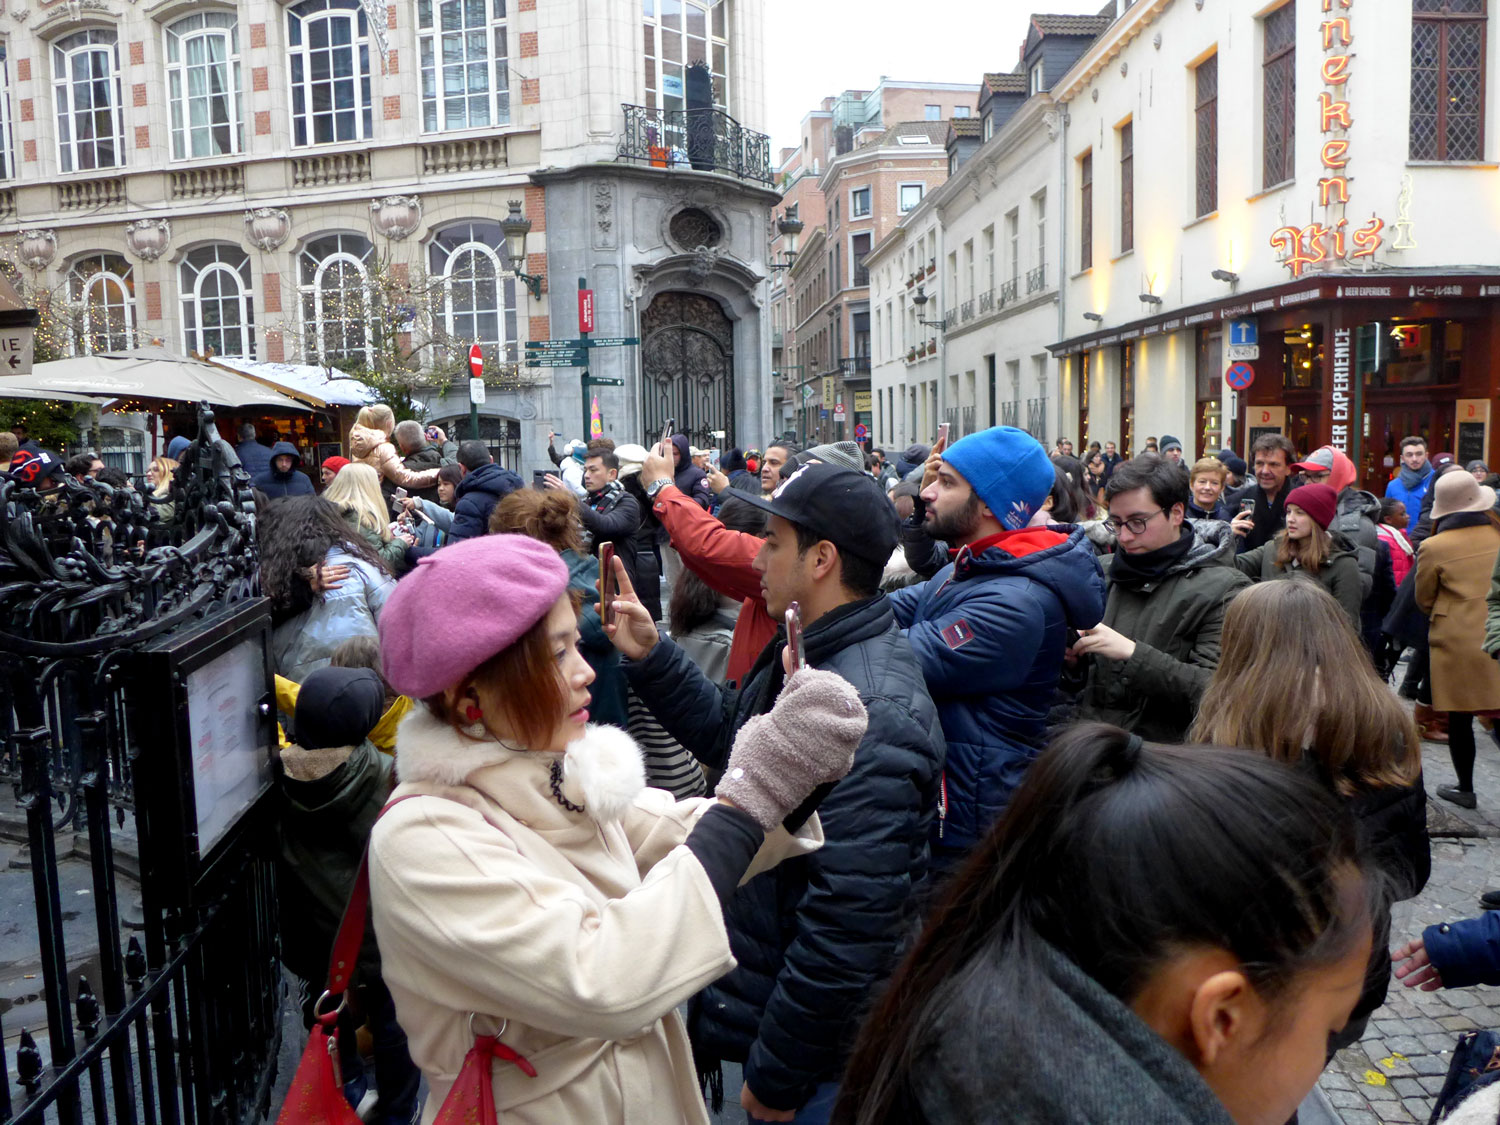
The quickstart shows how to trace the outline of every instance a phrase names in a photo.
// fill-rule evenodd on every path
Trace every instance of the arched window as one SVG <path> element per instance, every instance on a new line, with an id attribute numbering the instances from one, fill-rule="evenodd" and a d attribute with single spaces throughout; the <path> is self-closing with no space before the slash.
<path id="1" fill-rule="evenodd" d="M 355 234 L 328 234 L 309 241 L 298 256 L 306 357 L 309 361 L 331 364 L 339 360 L 355 359 L 373 363 L 368 325 L 373 313 L 368 269 L 374 252 L 370 240 Z"/>
<path id="2" fill-rule="evenodd" d="M 98 252 L 74 261 L 69 273 L 69 295 L 78 312 L 73 343 L 75 354 L 91 354 L 129 349 L 135 346 L 134 283 L 132 266 L 122 255 Z"/>
<path id="3" fill-rule="evenodd" d="M 510 124 L 510 111 L 506 15 L 506 0 L 417 0 L 420 54 L 423 132 L 431 132 Z"/>
<path id="4" fill-rule="evenodd" d="M 373 134 L 369 31 L 366 13 L 359 0 L 304 0 L 287 10 L 290 61 L 293 144 L 299 146 L 368 139 Z"/>
<path id="5" fill-rule="evenodd" d="M 253 304 L 249 256 L 241 247 L 222 243 L 197 248 L 188 253 L 179 267 L 179 284 L 185 352 L 254 358 Z"/>
<path id="6" fill-rule="evenodd" d="M 234 154 L 243 151 L 243 118 L 236 16 L 230 13 L 211 11 L 191 15 L 165 27 L 166 71 L 170 108 L 170 128 L 173 159 Z"/>
<path id="7" fill-rule="evenodd" d="M 517 337 L 515 281 L 494 248 L 505 246 L 504 236 L 496 222 L 463 222 L 437 230 L 429 246 L 429 273 L 443 283 L 441 324 L 445 336 L 452 346 L 480 343 L 488 362 L 516 362 Z"/>
<path id="8" fill-rule="evenodd" d="M 67 172 L 117 167 L 124 164 L 123 132 L 120 109 L 121 93 L 116 33 L 109 29 L 86 29 L 66 36 L 52 45 L 53 81 L 57 125 L 60 171 Z"/>

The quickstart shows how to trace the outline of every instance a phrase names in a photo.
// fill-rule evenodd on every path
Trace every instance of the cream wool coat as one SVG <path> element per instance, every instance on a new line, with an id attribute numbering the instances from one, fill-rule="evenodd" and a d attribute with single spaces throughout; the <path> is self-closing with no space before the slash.
<path id="1" fill-rule="evenodd" d="M 536 1067 L 536 1079 L 499 1060 L 494 1067 L 495 1100 L 501 1125 L 661 1125 L 708 1122 L 684 1026 L 674 1008 L 735 966 L 718 899 L 699 860 L 681 843 L 713 801 L 705 798 L 676 802 L 664 791 L 645 788 L 639 749 L 616 728 L 594 726 L 564 754 L 564 795 L 587 811 L 569 813 L 552 796 L 549 770 L 558 755 L 466 740 L 419 706 L 400 724 L 396 746 L 397 796 L 423 795 L 395 806 L 377 823 L 369 849 L 373 915 L 387 981 L 414 1060 L 430 1083 L 422 1124 L 430 1125 L 473 1043 L 472 1027 L 495 1032 Z M 770 835 L 744 878 L 822 844 L 816 816 L 794 838 L 783 831 Z"/>
<path id="2" fill-rule="evenodd" d="M 438 468 L 416 471 L 407 469 L 391 441 L 379 430 L 356 424 L 351 427 L 349 443 L 350 457 L 375 469 L 380 476 L 391 481 L 395 486 L 410 489 L 432 488 L 437 484 Z"/>

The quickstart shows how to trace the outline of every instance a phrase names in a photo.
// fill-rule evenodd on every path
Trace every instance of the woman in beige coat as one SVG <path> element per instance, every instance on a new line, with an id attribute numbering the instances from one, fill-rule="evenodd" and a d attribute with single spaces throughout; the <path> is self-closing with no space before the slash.
<path id="1" fill-rule="evenodd" d="M 1486 601 L 1500 548 L 1500 519 L 1495 512 L 1496 492 L 1464 472 L 1447 472 L 1435 482 L 1433 511 L 1435 533 L 1423 542 L 1417 555 L 1416 602 L 1430 617 L 1431 680 L 1432 705 L 1438 712 L 1449 711 L 1449 751 L 1457 778 L 1456 785 L 1436 789 L 1439 797 L 1466 808 L 1477 807 L 1472 778 L 1476 754 L 1472 721 L 1474 714 L 1500 712 L 1500 666 L 1483 651 L 1487 611 Z"/>
<path id="2" fill-rule="evenodd" d="M 401 487 L 410 490 L 434 488 L 437 481 L 438 468 L 419 471 L 413 471 L 406 468 L 391 439 L 396 424 L 393 412 L 389 406 L 381 404 L 361 408 L 350 431 L 349 443 L 350 459 L 371 466 L 392 488 Z"/>
<path id="3" fill-rule="evenodd" d="M 782 823 L 819 784 L 844 776 L 866 723 L 855 691 L 838 676 L 806 669 L 792 676 L 772 712 L 741 730 L 717 798 L 676 802 L 664 791 L 646 789 L 639 750 L 622 730 L 586 725 L 590 670 L 577 650 L 576 614 L 564 564 L 549 546 L 519 535 L 494 535 L 454 545 L 428 558 L 392 593 L 382 617 L 382 665 L 393 689 L 423 701 L 399 728 L 396 747 L 397 799 L 373 832 L 370 853 L 372 904 L 384 970 L 411 1052 L 431 1088 L 421 1121 L 431 1123 L 479 1033 L 496 1035 L 529 1064 L 497 1062 L 492 1070 L 495 1105 L 502 1123 L 663 1125 L 708 1121 L 678 1005 L 733 967 L 722 910 L 742 879 L 822 842 L 815 816 L 790 835 Z"/>

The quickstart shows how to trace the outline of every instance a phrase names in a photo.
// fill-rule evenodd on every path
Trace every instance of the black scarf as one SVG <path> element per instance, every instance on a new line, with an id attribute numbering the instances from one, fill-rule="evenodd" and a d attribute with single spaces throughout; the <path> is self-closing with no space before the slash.
<path id="1" fill-rule="evenodd" d="M 1458 512 L 1447 515 L 1434 522 L 1433 534 L 1468 527 L 1491 525 L 1491 520 L 1489 510 L 1477 512 Z"/>
<path id="2" fill-rule="evenodd" d="M 1285 525 L 1285 499 L 1292 487 L 1292 479 L 1289 477 L 1275 496 L 1268 500 L 1264 491 L 1257 482 L 1252 483 L 1250 494 L 1254 499 L 1253 527 L 1241 542 L 1243 550 L 1250 550 L 1271 540 Z"/>
<path id="3" fill-rule="evenodd" d="M 1117 547 L 1112 557 L 1110 577 L 1112 583 L 1134 590 L 1142 590 L 1165 577 L 1169 570 L 1181 563 L 1193 546 L 1195 538 L 1192 528 L 1184 524 L 1176 541 L 1156 550 L 1132 555 Z"/>

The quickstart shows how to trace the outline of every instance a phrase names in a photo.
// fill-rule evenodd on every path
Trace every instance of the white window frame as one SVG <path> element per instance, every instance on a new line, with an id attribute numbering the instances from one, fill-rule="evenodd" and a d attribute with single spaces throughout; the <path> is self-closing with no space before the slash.
<path id="1" fill-rule="evenodd" d="M 443 327 L 449 340 L 467 345 L 477 343 L 481 346 L 487 362 L 509 363 L 517 361 L 515 353 L 517 342 L 513 335 L 507 332 L 507 323 L 514 322 L 517 315 L 515 278 L 494 248 L 482 242 L 470 240 L 460 244 L 447 253 L 442 274 L 443 292 Z M 454 266 L 467 255 L 478 255 L 490 261 L 495 268 L 496 306 L 493 310 L 480 310 L 477 306 L 466 313 L 456 309 L 454 299 L 455 279 L 453 275 Z M 460 337 L 455 321 L 461 315 L 472 315 L 477 322 L 481 312 L 491 312 L 495 314 L 499 330 L 499 339 L 486 340 L 475 337 Z"/>
<path id="2" fill-rule="evenodd" d="M 938 121 L 942 120 L 942 108 L 940 104 L 924 104 L 924 121 Z"/>
<path id="3" fill-rule="evenodd" d="M 132 348 L 137 344 L 133 283 L 133 265 L 122 255 L 102 251 L 79 256 L 70 264 L 68 272 L 70 297 L 79 309 L 79 332 L 70 338 L 70 347 L 74 355 L 87 355 Z M 124 298 L 119 305 L 111 306 L 108 289 L 104 290 L 102 306 L 104 314 L 103 341 L 91 346 L 90 339 L 94 332 L 95 307 L 90 300 L 90 294 L 97 287 L 111 283 Z M 123 324 L 120 338 L 115 340 L 109 322 L 109 312 L 112 307 L 121 308 Z M 80 265 L 97 260 L 103 268 L 86 275 L 79 273 Z M 123 263 L 124 270 L 109 267 Z"/>
<path id="4" fill-rule="evenodd" d="M 210 10 L 185 16 L 162 28 L 169 112 L 168 116 L 171 160 L 199 159 L 241 154 L 244 150 L 244 113 L 237 19 L 233 13 Z M 224 44 L 224 58 L 218 63 L 188 64 L 187 57 L 189 43 L 199 40 L 220 39 Z M 227 85 L 220 93 L 192 94 L 189 89 L 190 74 L 199 68 L 209 74 L 221 65 Z M 194 125 L 191 120 L 191 108 L 195 101 L 206 101 L 212 111 L 213 102 L 222 98 L 227 112 L 227 121 Z M 191 151 L 195 133 L 206 133 L 213 148 L 213 135 L 218 127 L 228 127 L 228 148 L 198 153 Z"/>
<path id="5" fill-rule="evenodd" d="M 640 37 L 636 41 L 643 53 L 640 57 L 651 64 L 646 70 L 644 89 L 647 108 L 677 113 L 685 110 L 685 78 L 687 65 L 694 61 L 687 13 L 689 8 L 704 13 L 706 59 L 713 79 L 715 108 L 730 114 L 731 62 L 729 44 L 730 30 L 727 0 L 642 0 L 643 27 L 650 30 L 650 51 Z M 668 66 L 680 70 L 684 88 L 681 93 L 668 92 L 666 82 Z M 681 57 L 675 61 L 669 57 L 666 48 L 670 35 L 680 37 Z M 670 14 L 666 10 L 669 5 L 675 5 L 678 12 L 678 28 L 669 27 Z M 816 174 L 819 168 L 814 160 L 813 170 Z"/>
<path id="6" fill-rule="evenodd" d="M 51 44 L 53 101 L 60 171 L 65 173 L 94 171 L 125 166 L 125 156 L 122 96 L 117 31 L 112 28 L 91 27 L 77 31 Z M 109 97 L 108 118 L 109 136 L 95 135 L 85 141 L 79 141 L 76 128 L 82 118 L 76 107 L 77 82 L 73 67 L 85 56 L 100 55 L 105 61 L 104 76 L 88 79 L 86 84 L 94 87 L 90 94 L 103 90 Z M 108 140 L 113 142 L 113 159 L 108 163 L 99 162 L 99 147 Z M 92 153 L 87 163 L 79 158 L 86 152 Z"/>
<path id="7" fill-rule="evenodd" d="M 850 219 L 865 218 L 871 216 L 873 193 L 871 185 L 864 185 L 850 189 L 849 213 Z M 857 200 L 862 193 L 864 197 L 865 206 L 862 211 L 858 209 Z"/>
<path id="8" fill-rule="evenodd" d="M 347 232 L 333 231 L 320 233 L 306 241 L 297 256 L 299 287 L 299 314 L 303 323 L 302 339 L 308 362 L 330 365 L 334 361 L 362 354 L 367 365 L 374 364 L 370 325 L 374 313 L 368 263 L 374 256 L 374 246 L 363 236 Z M 324 306 L 325 297 L 323 279 L 331 267 L 341 263 L 351 265 L 362 279 L 363 317 L 342 315 L 335 318 L 339 322 L 363 323 L 363 347 L 330 357 L 325 352 L 325 325 L 329 319 Z M 319 259 L 312 259 L 310 248 L 316 243 L 331 237 L 339 237 L 339 249 Z M 363 239 L 369 248 L 362 257 L 344 247 L 343 239 Z M 303 269 L 308 260 L 316 261 L 310 282 L 302 282 Z M 312 314 L 310 322 L 307 313 L 310 300 Z"/>
<path id="9" fill-rule="evenodd" d="M 14 140 L 12 127 L 10 73 L 7 44 L 0 40 L 0 180 L 7 180 L 15 178 L 17 174 L 14 157 Z"/>
<path id="10" fill-rule="evenodd" d="M 926 183 L 922 182 L 903 182 L 898 184 L 897 200 L 898 204 L 898 213 L 907 214 L 919 207 L 925 196 Z M 903 206 L 904 195 L 908 188 L 916 189 L 919 194 L 916 202 L 909 206 Z"/>
<path id="11" fill-rule="evenodd" d="M 468 25 L 466 0 L 417 0 L 419 91 L 422 133 L 431 134 L 471 129 L 508 127 L 512 122 L 509 62 L 510 37 L 507 0 L 482 0 L 486 15 L 481 24 Z M 469 91 L 465 76 L 482 60 L 488 89 L 482 91 Z M 468 55 L 469 38 L 483 30 L 484 58 Z M 450 28 L 443 26 L 443 9 L 455 5 L 460 13 L 460 27 Z M 445 61 L 444 40 L 453 40 L 463 61 L 455 63 Z M 464 89 L 458 94 L 448 92 L 445 76 L 449 71 L 457 74 Z M 462 106 L 462 123 L 449 124 L 449 111 L 455 104 Z M 488 120 L 477 120 L 476 104 L 484 104 Z"/>
<path id="12" fill-rule="evenodd" d="M 1028 94 L 1033 95 L 1044 91 L 1044 60 L 1039 60 L 1028 69 Z"/>
<path id="13" fill-rule="evenodd" d="M 288 67 L 288 110 L 291 127 L 291 143 L 294 149 L 371 140 L 374 134 L 373 93 L 370 60 L 371 46 L 366 9 L 359 0 L 302 0 L 286 8 Z M 326 22 L 331 30 L 336 21 L 349 20 L 350 38 L 347 47 L 351 54 L 351 71 L 350 75 L 326 79 L 332 84 L 348 80 L 354 84 L 355 98 L 352 109 L 331 108 L 326 111 L 313 111 L 311 107 L 314 82 L 311 76 L 315 49 L 310 45 L 315 25 Z M 355 127 L 352 135 L 340 136 L 338 132 L 338 113 L 353 112 Z M 316 139 L 316 124 L 325 117 L 333 123 L 333 136 L 325 140 Z M 300 83 L 296 76 L 299 68 L 302 74 Z M 334 48 L 330 37 L 330 58 Z"/>
<path id="14" fill-rule="evenodd" d="M 1009 259 L 1009 280 L 1018 287 L 1021 269 L 1020 233 L 1019 208 L 1015 208 L 1005 214 L 1006 253 Z"/>
<path id="15" fill-rule="evenodd" d="M 224 306 L 237 307 L 238 319 L 234 329 L 240 332 L 245 346 L 242 356 L 249 359 L 255 359 L 255 332 L 249 255 L 236 244 L 212 243 L 189 251 L 178 264 L 178 275 L 184 355 L 207 354 L 206 332 L 217 331 L 222 335 L 227 329 L 222 321 L 216 329 L 205 329 L 203 286 L 211 275 L 220 273 L 228 275 L 233 281 L 237 296 L 209 298 Z M 192 256 L 206 250 L 214 250 L 215 259 L 199 267 L 191 261 Z M 232 255 L 240 259 L 236 265 L 226 258 Z M 197 273 L 191 279 L 186 275 L 191 268 Z M 218 355 L 237 354 L 226 351 L 214 353 Z M 189 310 L 194 327 L 189 328 Z"/>
<path id="16" fill-rule="evenodd" d="M 971 107 L 959 105 L 954 107 L 952 115 L 954 119 L 966 119 L 970 118 L 972 112 Z"/>
<path id="17" fill-rule="evenodd" d="M 1033 225 L 1036 238 L 1035 257 L 1035 268 L 1043 267 L 1047 264 L 1046 243 L 1047 213 L 1047 190 L 1043 189 L 1031 196 Z"/>

